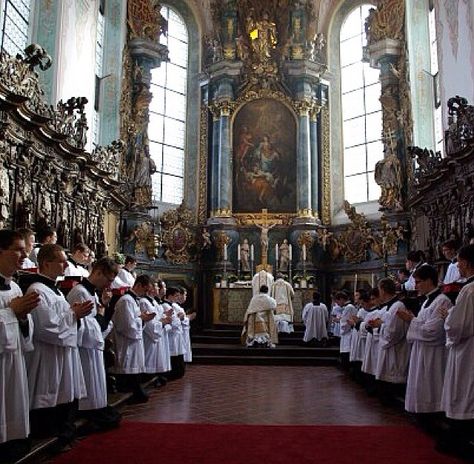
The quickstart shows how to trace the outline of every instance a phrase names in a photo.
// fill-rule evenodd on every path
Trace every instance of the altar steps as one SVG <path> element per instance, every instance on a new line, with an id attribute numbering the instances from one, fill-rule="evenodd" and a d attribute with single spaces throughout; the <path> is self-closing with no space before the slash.
<path id="1" fill-rule="evenodd" d="M 192 334 L 193 363 L 200 364 L 253 365 L 309 365 L 313 366 L 320 365 L 335 365 L 339 363 L 339 351 L 338 340 L 329 340 L 328 346 L 315 346 L 302 342 L 304 330 L 297 326 L 294 333 L 288 334 L 279 334 L 279 343 L 275 348 L 245 347 L 240 343 L 240 327 L 228 327 L 222 328 L 218 327 L 210 329 L 205 329 L 196 334 Z"/>

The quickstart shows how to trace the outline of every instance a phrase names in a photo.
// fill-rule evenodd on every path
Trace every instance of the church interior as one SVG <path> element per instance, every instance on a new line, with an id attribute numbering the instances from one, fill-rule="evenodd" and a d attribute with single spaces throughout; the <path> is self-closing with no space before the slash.
<path id="1" fill-rule="evenodd" d="M 413 252 L 420 253 L 408 277 L 417 280 L 418 261 L 436 270 L 438 283 L 445 283 L 452 258 L 443 252 L 447 243 L 465 251 L 467 287 L 474 272 L 471 249 L 474 242 L 474 1 L 466 0 L 0 0 L 0 229 L 34 231 L 37 243 L 45 231 L 53 230 L 63 251 L 69 255 L 82 243 L 98 262 L 106 256 L 122 266 L 131 258 L 134 277 L 144 275 L 171 288 L 184 289 L 185 299 L 181 302 L 189 319 L 193 356 L 183 379 L 165 382 L 151 393 L 148 403 L 124 407 L 121 426 L 132 435 L 134 421 L 169 423 L 340 426 L 338 440 L 354 426 L 389 427 L 413 427 L 413 449 L 427 448 L 417 462 L 461 462 L 474 448 L 474 376 L 471 364 L 458 367 L 472 398 L 464 416 L 454 414 L 442 423 L 460 436 L 471 432 L 458 458 L 434 450 L 431 429 L 404 415 L 398 379 L 389 395 L 399 406 L 365 395 L 364 385 L 333 330 L 320 342 L 303 341 L 307 305 L 319 299 L 327 305 L 326 323 L 343 291 L 357 311 L 356 294 L 368 293 L 387 278 L 397 283 L 397 295 L 404 285 L 399 275 Z M 280 278 L 290 285 L 289 316 L 274 317 L 280 340 L 275 349 L 241 343 L 242 323 L 256 325 L 246 335 L 258 333 L 258 314 L 248 310 L 264 284 L 269 292 Z M 16 462 L 91 462 L 101 455 L 81 451 L 80 445 L 53 458 L 43 448 Z M 244 462 L 242 455 L 213 454 L 219 443 L 204 457 L 190 453 L 189 462 Z M 469 356 L 474 356 L 474 318 L 466 316 L 462 340 L 469 339 Z M 441 287 L 457 307 L 461 287 Z M 328 462 L 347 462 L 356 458 L 345 448 Z M 291 391 L 308 401 L 303 408 L 292 411 Z M 270 385 L 281 377 L 286 388 L 272 385 L 266 393 L 248 376 Z M 69 278 L 58 283 L 65 294 L 81 279 Z M 296 462 L 314 462 L 314 454 L 308 449 Z M 245 463 L 257 462 L 258 453 L 248 449 Z M 231 436 L 217 430 L 206 432 L 225 441 Z M 202 394 L 209 388 L 209 402 L 194 397 L 193 390 Z M 265 401 L 269 392 L 288 408 Z M 415 288 L 407 288 L 412 302 L 420 303 Z M 188 457 L 176 455 L 167 462 L 188 462 Z M 259 322 L 273 327 L 274 315 L 268 318 Z M 362 463 L 373 459 L 370 453 L 358 457 Z M 126 458 L 118 445 L 117 464 Z M 110 434 L 111 448 L 121 441 Z M 121 298 L 125 285 L 112 292 Z M 402 319 L 408 326 L 416 312 Z M 3 352 L 0 329 L 0 373 Z M 359 331 L 360 317 L 350 328 Z M 172 407 L 173 398 L 179 398 L 181 406 Z M 0 455 L 5 440 L 0 432 Z M 228 402 L 219 403 L 224 391 Z M 318 387 L 307 384 L 318 378 Z"/>

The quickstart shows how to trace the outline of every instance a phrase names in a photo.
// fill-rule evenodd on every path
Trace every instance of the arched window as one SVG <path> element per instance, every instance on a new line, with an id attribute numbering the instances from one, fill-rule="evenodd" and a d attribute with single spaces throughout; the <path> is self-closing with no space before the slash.
<path id="1" fill-rule="evenodd" d="M 437 151 L 444 153 L 444 136 L 442 120 L 442 109 L 439 85 L 439 71 L 437 51 L 438 43 L 436 25 L 436 13 L 433 1 L 429 1 L 429 31 L 430 53 L 430 73 L 432 77 L 433 91 L 432 89 L 434 108 L 434 114 L 433 116 L 436 152 Z"/>
<path id="2" fill-rule="evenodd" d="M 168 46 L 170 62 L 162 62 L 160 67 L 153 70 L 152 75 L 151 89 L 153 96 L 150 106 L 150 119 L 148 131 L 150 143 L 150 154 L 156 165 L 158 171 L 152 176 L 154 201 L 176 204 L 180 204 L 183 198 L 184 158 L 186 135 L 186 112 L 188 49 L 188 33 L 186 25 L 180 16 L 171 8 L 163 6 L 160 13 L 168 20 L 168 32 L 167 37 L 161 36 L 161 43 Z"/>
<path id="3" fill-rule="evenodd" d="M 1 51 L 5 51 L 13 57 L 18 53 L 22 53 L 24 49 L 28 44 L 28 36 L 29 22 L 31 7 L 31 1 L 27 0 L 6 0 L 1 2 L 0 17 L 2 30 L 1 37 Z"/>
<path id="4" fill-rule="evenodd" d="M 377 200 L 380 195 L 380 189 L 374 179 L 374 171 L 375 165 L 383 156 L 383 145 L 381 141 L 382 123 L 382 114 L 380 101 L 381 87 L 379 80 L 379 71 L 370 67 L 368 63 L 362 61 L 363 57 L 363 48 L 366 44 L 365 29 L 365 21 L 372 5 L 364 4 L 351 11 L 345 19 L 340 30 L 340 52 L 342 112 L 344 179 L 344 198 L 352 204 Z"/>

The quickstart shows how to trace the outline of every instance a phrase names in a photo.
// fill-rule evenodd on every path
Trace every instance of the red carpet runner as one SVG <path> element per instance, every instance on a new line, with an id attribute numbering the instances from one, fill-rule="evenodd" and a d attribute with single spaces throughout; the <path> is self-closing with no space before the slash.
<path id="1" fill-rule="evenodd" d="M 95 464 L 99 463 L 128 464 L 261 464 L 316 463 L 339 464 L 381 463 L 390 464 L 453 464 L 463 462 L 437 453 L 433 449 L 433 441 L 416 428 L 408 426 L 281 426 L 190 424 L 165 424 L 134 422 L 124 422 L 120 428 L 106 433 L 93 435 L 81 441 L 71 450 L 54 459 L 54 464 Z"/>

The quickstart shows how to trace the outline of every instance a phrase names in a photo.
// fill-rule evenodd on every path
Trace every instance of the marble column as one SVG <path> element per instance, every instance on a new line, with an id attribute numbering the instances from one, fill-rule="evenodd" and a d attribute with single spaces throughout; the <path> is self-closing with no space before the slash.
<path id="1" fill-rule="evenodd" d="M 218 206 L 219 169 L 219 139 L 220 123 L 219 115 L 214 112 L 213 111 L 212 131 L 211 164 L 211 187 L 210 210 L 213 216 L 217 210 Z"/>
<path id="2" fill-rule="evenodd" d="M 219 145 L 218 149 L 219 183 L 217 195 L 217 210 L 221 212 L 222 215 L 230 215 L 232 202 L 232 169 L 231 152 L 230 121 L 230 108 L 224 105 L 221 109 L 221 114 L 219 122 Z"/>
<path id="3" fill-rule="evenodd" d="M 311 167 L 310 172 L 311 180 L 310 178 L 311 186 L 311 204 L 313 215 L 318 218 L 319 206 L 319 174 L 320 176 L 319 168 L 318 135 L 318 125 L 317 116 L 319 108 L 315 107 L 310 113 L 310 155 Z"/>
<path id="4" fill-rule="evenodd" d="M 309 113 L 311 108 L 311 103 L 305 100 L 297 102 L 298 118 L 297 151 L 297 213 L 298 217 L 312 217 L 312 210 L 311 173 L 311 155 L 310 132 L 310 117 Z"/>

